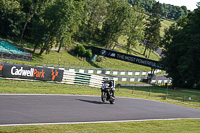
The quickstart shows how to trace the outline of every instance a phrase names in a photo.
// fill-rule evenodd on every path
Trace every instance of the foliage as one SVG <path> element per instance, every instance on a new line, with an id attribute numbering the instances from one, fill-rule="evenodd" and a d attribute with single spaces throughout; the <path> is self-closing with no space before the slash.
<path id="1" fill-rule="evenodd" d="M 1 0 L 0 3 L 0 35 L 3 36 L 10 38 L 14 38 L 19 36 L 20 35 L 20 31 L 22 27 L 23 22 L 25 18 L 25 14 L 23 13 L 22 8 L 17 0 L 6 0 L 6 2 Z"/>
<path id="2" fill-rule="evenodd" d="M 141 10 L 143 9 L 136 7 L 138 6 L 133 7 L 128 3 L 126 1 L 116 0 L 87 0 L 86 2 L 86 6 L 84 9 L 86 13 L 83 14 L 84 18 L 82 20 L 82 25 L 80 26 L 80 30 L 76 35 L 76 39 L 78 40 L 82 40 L 86 41 L 93 40 L 97 42 L 99 42 L 104 46 L 109 49 L 113 49 L 117 47 L 119 45 L 118 40 L 118 38 L 122 35 L 126 35 L 130 38 L 129 40 L 128 49 L 130 49 L 130 47 L 135 45 L 142 37 L 142 30 L 143 24 L 140 20 L 144 19 L 144 10 Z"/>
<path id="3" fill-rule="evenodd" d="M 103 44 L 104 44 L 106 48 L 110 49 L 115 47 L 116 44 L 117 46 L 119 36 L 121 35 L 121 31 L 122 33 L 125 29 L 124 25 L 129 16 L 130 13 L 131 5 L 126 2 L 124 2 L 120 0 L 109 0 L 108 3 L 107 9 L 107 13 L 105 19 L 105 20 L 102 26 L 102 34 Z M 113 45 L 114 43 L 114 47 Z"/>
<path id="4" fill-rule="evenodd" d="M 138 43 L 138 42 L 142 42 L 144 34 L 143 30 L 144 28 L 144 20 L 145 16 L 144 15 L 144 11 L 143 9 L 136 6 L 133 6 L 130 10 L 129 19 L 127 19 L 125 23 L 126 29 L 126 33 L 128 38 L 127 39 L 126 51 L 127 55 L 130 51 L 132 46 L 133 49 Z"/>
<path id="5" fill-rule="evenodd" d="M 29 22 L 30 22 L 34 15 L 40 13 L 41 9 L 44 8 L 45 3 L 49 0 L 21 0 L 20 2 L 21 8 L 22 6 L 22 11 L 26 14 L 26 18 L 24 20 L 25 22 L 24 23 L 23 30 L 21 32 L 21 36 L 19 41 L 19 45 L 20 45 L 22 40 L 24 36 L 25 31 Z"/>
<path id="6" fill-rule="evenodd" d="M 189 14 L 187 18 L 181 18 L 177 23 L 173 25 L 167 30 L 166 31 L 166 36 L 165 34 L 164 39 L 162 42 L 165 48 L 163 52 L 164 56 L 162 60 L 163 64 L 163 67 L 165 67 L 166 71 L 173 80 L 173 84 L 174 86 L 187 87 L 196 87 L 200 86 L 200 74 L 199 70 L 200 58 L 199 60 L 200 54 L 199 50 L 200 48 L 200 24 L 199 26 L 200 20 L 200 7 L 193 12 Z"/>
<path id="7" fill-rule="evenodd" d="M 46 37 L 45 43 L 41 44 L 42 45 L 41 47 L 40 56 L 43 52 L 43 51 L 49 48 L 49 44 L 52 46 L 55 40 L 59 45 L 59 49 L 58 51 L 59 53 L 61 48 L 65 43 L 67 37 L 70 40 L 71 35 L 76 31 L 76 25 L 78 25 L 80 24 L 79 19 L 80 21 L 80 15 L 82 8 L 85 5 L 81 3 L 83 2 L 79 2 L 72 0 L 56 0 L 54 3 L 50 4 L 49 5 L 45 10 L 44 13 L 44 21 L 45 25 L 47 25 L 48 30 L 46 33 L 47 39 Z"/>
<path id="8" fill-rule="evenodd" d="M 162 13 L 161 13 L 164 18 L 176 20 L 180 17 L 185 16 L 187 16 L 188 12 L 187 7 L 185 6 L 181 6 L 181 7 L 169 4 L 162 3 L 164 4 L 160 4 L 160 9 Z M 154 9 L 153 6 L 156 2 L 156 0 L 128 0 L 128 2 L 132 5 L 137 5 L 144 8 L 147 12 L 152 13 L 152 9 Z"/>
<path id="9" fill-rule="evenodd" d="M 84 57 L 86 53 L 86 50 L 84 46 L 82 45 L 77 45 L 75 48 L 75 52 L 74 50 L 75 54 L 77 54 L 82 57 Z"/>
<path id="10" fill-rule="evenodd" d="M 196 6 L 199 7 L 200 6 L 200 2 L 197 2 Z"/>
<path id="11" fill-rule="evenodd" d="M 150 49 L 150 51 L 153 50 L 157 50 L 158 46 L 159 48 L 160 38 L 161 40 L 160 33 L 160 29 L 161 25 L 159 17 L 160 15 L 160 5 L 158 1 L 153 7 L 154 7 L 152 13 L 147 19 L 145 30 L 144 41 L 145 49 L 143 54 L 145 55 L 146 53 L 146 49 Z M 148 59 L 150 56 L 149 54 Z"/>
<path id="12" fill-rule="evenodd" d="M 103 62 L 103 57 L 99 56 L 98 56 L 96 60 L 98 62 Z"/>
<path id="13" fill-rule="evenodd" d="M 85 56 L 88 58 L 91 58 L 92 56 L 92 51 L 93 50 L 90 49 L 86 50 Z"/>
<path id="14" fill-rule="evenodd" d="M 90 49 L 86 50 L 84 46 L 82 45 L 77 45 L 74 50 L 74 53 L 79 56 L 84 57 L 91 58 L 92 56 L 92 50 Z"/>

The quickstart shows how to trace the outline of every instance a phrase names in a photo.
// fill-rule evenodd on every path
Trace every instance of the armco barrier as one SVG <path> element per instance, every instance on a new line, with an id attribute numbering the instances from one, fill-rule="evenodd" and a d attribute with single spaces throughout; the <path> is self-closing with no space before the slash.
<path id="1" fill-rule="evenodd" d="M 76 69 L 64 69 L 69 71 L 72 72 L 78 72 L 82 73 L 97 74 L 104 74 L 119 75 L 127 75 L 131 76 L 138 75 L 147 75 L 152 72 L 148 72 L 134 71 L 123 71 L 109 70 L 90 70 Z M 157 70 L 153 73 L 157 73 L 161 72 L 161 70 Z"/>
<path id="2" fill-rule="evenodd" d="M 112 80 L 119 81 L 132 82 L 141 82 L 144 78 L 139 77 L 137 78 L 126 78 L 122 77 L 124 78 L 120 77 L 103 77 L 105 78 L 114 79 Z M 162 84 L 166 83 L 170 83 L 173 81 L 169 80 L 152 80 L 151 82 L 152 84 L 156 83 L 160 84 L 164 83 Z"/>
<path id="3" fill-rule="evenodd" d="M 162 83 L 164 84 L 165 83 L 172 83 L 172 81 L 170 80 L 152 80 L 151 83 L 163 84 Z"/>
<path id="4" fill-rule="evenodd" d="M 145 72 L 139 71 L 123 70 L 111 69 L 95 68 L 82 67 L 72 66 L 67 66 L 55 65 L 51 65 L 45 64 L 43 66 L 48 67 L 52 66 L 50 67 L 61 68 L 61 67 L 65 70 L 67 70 L 71 72 L 87 73 L 90 74 L 104 74 L 119 75 L 128 75 L 132 76 L 137 75 L 147 75 L 152 72 Z M 154 71 L 155 74 L 160 72 L 162 71 L 158 69 Z"/>
<path id="5" fill-rule="evenodd" d="M 65 70 L 63 76 L 62 84 L 63 83 L 70 84 L 85 85 L 89 86 L 94 87 L 100 88 L 102 85 L 103 80 L 103 76 L 94 75 L 82 73 L 72 72 Z"/>

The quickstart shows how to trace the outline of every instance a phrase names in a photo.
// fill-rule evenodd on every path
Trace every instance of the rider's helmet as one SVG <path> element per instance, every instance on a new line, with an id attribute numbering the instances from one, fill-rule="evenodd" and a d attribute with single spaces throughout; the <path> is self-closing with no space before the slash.
<path id="1" fill-rule="evenodd" d="M 104 80 L 107 82 L 110 80 L 107 78 Z"/>

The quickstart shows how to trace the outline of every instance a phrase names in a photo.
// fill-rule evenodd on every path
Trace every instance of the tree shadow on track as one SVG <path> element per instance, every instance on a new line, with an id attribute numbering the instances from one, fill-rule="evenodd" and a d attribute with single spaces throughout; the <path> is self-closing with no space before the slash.
<path id="1" fill-rule="evenodd" d="M 110 104 L 108 103 L 103 102 L 99 101 L 95 101 L 87 100 L 79 99 L 75 99 L 83 102 L 84 102 L 96 104 Z"/>

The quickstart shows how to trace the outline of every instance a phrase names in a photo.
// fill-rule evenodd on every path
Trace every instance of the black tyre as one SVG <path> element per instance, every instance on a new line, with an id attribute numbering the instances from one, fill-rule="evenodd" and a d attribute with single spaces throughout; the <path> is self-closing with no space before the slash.
<path id="1" fill-rule="evenodd" d="M 105 92 L 102 92 L 101 97 L 102 102 L 105 102 L 106 100 L 106 96 Z"/>
<path id="2" fill-rule="evenodd" d="M 110 100 L 110 102 L 109 100 L 110 104 L 114 104 L 115 103 L 114 100 Z"/>

